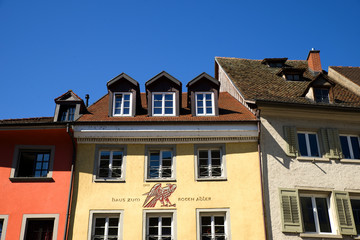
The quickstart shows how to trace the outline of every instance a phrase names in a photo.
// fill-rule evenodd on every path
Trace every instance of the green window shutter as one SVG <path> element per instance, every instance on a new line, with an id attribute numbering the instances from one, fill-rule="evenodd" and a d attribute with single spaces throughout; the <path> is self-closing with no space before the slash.
<path id="1" fill-rule="evenodd" d="M 340 232 L 341 234 L 348 235 L 356 235 L 356 230 L 355 226 L 354 221 L 351 204 L 348 192 L 334 191 L 333 194 L 335 201 L 336 210 L 338 221 Z"/>
<path id="2" fill-rule="evenodd" d="M 281 207 L 282 227 L 282 231 L 285 232 L 289 232 L 296 233 L 303 232 L 302 222 L 301 215 L 299 199 L 298 190 L 296 189 L 280 189 L 280 201 Z"/>
<path id="3" fill-rule="evenodd" d="M 331 135 L 330 148 L 332 149 L 332 153 L 335 159 L 336 158 L 341 158 L 342 156 L 342 154 L 340 140 L 339 136 L 338 131 L 337 129 L 327 129 L 328 133 L 328 135 Z"/>
<path id="4" fill-rule="evenodd" d="M 284 132 L 285 140 L 287 144 L 286 153 L 288 156 L 295 157 L 297 156 L 297 134 L 296 127 L 288 126 L 284 126 Z"/>
<path id="5" fill-rule="evenodd" d="M 328 135 L 327 129 L 323 128 L 322 127 L 319 131 L 320 139 L 320 145 L 322 146 L 323 154 L 326 158 L 331 158 L 330 144 L 329 141 L 330 141 Z"/>

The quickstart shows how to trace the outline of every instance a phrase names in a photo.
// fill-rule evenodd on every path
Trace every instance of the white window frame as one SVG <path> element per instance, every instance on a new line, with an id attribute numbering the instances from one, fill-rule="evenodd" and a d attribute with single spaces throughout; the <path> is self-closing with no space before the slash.
<path id="1" fill-rule="evenodd" d="M 195 161 L 196 167 L 195 165 L 196 173 L 195 171 L 196 180 L 200 181 L 219 180 L 226 180 L 227 178 L 226 157 L 225 148 L 226 148 L 225 144 L 220 144 L 216 145 L 195 145 L 195 152 L 194 150 Z M 209 176 L 203 177 L 205 176 L 200 176 L 200 164 L 199 151 L 202 150 L 207 150 L 208 152 L 214 150 L 218 150 L 220 151 L 221 171 L 222 171 L 221 176 Z M 210 159 L 210 155 L 208 155 L 208 166 L 210 165 L 209 163 Z"/>
<path id="2" fill-rule="evenodd" d="M 13 158 L 12 168 L 10 172 L 10 180 L 13 181 L 50 181 L 52 178 L 53 167 L 55 155 L 55 146 L 49 145 L 16 145 L 15 148 Z M 26 177 L 16 176 L 17 172 L 18 167 L 19 168 L 21 152 L 25 152 L 28 151 L 35 151 L 33 152 L 42 151 L 49 151 L 50 153 L 50 157 L 49 161 L 48 172 L 46 177 Z"/>
<path id="3" fill-rule="evenodd" d="M 315 102 L 320 103 L 330 103 L 330 89 L 326 88 L 316 87 L 313 88 L 313 93 Z M 327 90 L 327 101 L 317 101 L 317 97 L 316 90 L 321 90 L 319 91 L 326 90 Z M 323 96 L 324 95 L 320 96 L 323 97 Z"/>
<path id="4" fill-rule="evenodd" d="M 359 136 L 355 135 L 350 135 L 340 134 L 339 137 L 345 137 L 347 138 L 347 142 L 349 149 L 351 158 L 348 160 L 357 160 L 359 159 L 355 159 L 354 156 L 353 148 L 351 142 L 350 138 L 352 137 L 356 137 L 358 139 L 359 147 L 360 149 L 360 140 Z M 340 143 L 341 145 L 341 140 Z"/>
<path id="5" fill-rule="evenodd" d="M 124 210 L 90 210 L 89 224 L 88 231 L 88 240 L 92 240 L 92 236 L 95 230 L 95 220 L 98 216 L 99 218 L 102 217 L 119 217 L 118 233 L 118 237 L 117 240 L 122 240 L 123 238 L 123 222 Z"/>
<path id="6" fill-rule="evenodd" d="M 125 182 L 126 176 L 126 161 L 127 149 L 125 145 L 97 145 L 95 149 L 95 161 L 93 176 L 93 181 L 96 182 L 102 182 L 106 181 L 111 182 Z M 102 151 L 116 152 L 118 152 L 116 151 L 122 152 L 122 156 L 121 177 L 101 177 L 99 176 L 100 166 L 100 162 L 101 152 L 104 152 Z M 112 153 L 109 162 L 109 169 L 111 169 L 112 165 Z"/>
<path id="7" fill-rule="evenodd" d="M 143 240 L 148 240 L 147 235 L 148 237 L 149 221 L 147 220 L 151 217 L 171 217 L 171 240 L 177 240 L 177 214 L 176 210 L 144 210 L 143 213 Z M 159 240 L 161 240 L 161 236 L 159 236 Z"/>
<path id="8" fill-rule="evenodd" d="M 2 233 L 0 239 L 1 240 L 5 240 L 6 236 L 7 225 L 8 221 L 8 215 L 0 215 L 0 220 L 3 220 Z"/>
<path id="9" fill-rule="evenodd" d="M 164 146 L 146 146 L 145 163 L 146 161 L 145 175 L 146 181 L 158 181 L 156 182 L 163 181 L 175 181 L 176 177 L 176 154 L 175 156 L 176 151 L 176 147 L 172 145 L 168 145 Z M 162 171 L 162 164 L 161 166 L 162 159 L 162 155 L 161 153 L 164 151 L 171 151 L 172 155 L 171 173 L 171 177 L 163 177 L 151 178 L 150 175 L 150 152 L 160 151 L 160 161 L 159 171 Z"/>
<path id="10" fill-rule="evenodd" d="M 28 220 L 54 220 L 53 233 L 52 240 L 57 240 L 58 232 L 59 218 L 59 214 L 24 214 L 23 216 L 21 228 L 20 239 L 24 239 L 26 233 L 27 223 Z"/>
<path id="11" fill-rule="evenodd" d="M 117 92 L 113 93 L 113 116 L 132 116 L 132 106 L 133 102 L 132 97 L 132 92 Z M 123 95 L 121 104 L 120 109 L 120 114 L 116 114 L 115 112 L 116 100 L 116 96 L 119 95 Z M 129 108 L 129 114 L 124 114 L 124 95 L 129 95 L 130 99 Z"/>
<path id="12" fill-rule="evenodd" d="M 215 107 L 214 92 L 196 92 L 195 95 L 195 100 L 196 116 L 214 116 L 215 114 Z M 204 112 L 202 114 L 198 113 L 198 105 L 197 96 L 200 95 L 204 95 L 203 101 L 203 108 Z M 212 112 L 208 114 L 207 112 L 206 114 L 206 97 L 204 97 L 208 94 L 212 95 L 211 96 L 211 106 Z"/>
<path id="13" fill-rule="evenodd" d="M 231 240 L 230 221 L 230 210 L 227 208 L 221 208 L 217 209 L 196 209 L 197 223 L 197 240 L 201 240 L 201 226 L 202 228 L 201 221 L 201 216 L 225 216 L 224 226 L 225 230 L 225 239 L 227 240 Z"/>
<path id="14" fill-rule="evenodd" d="M 176 107 L 175 109 L 176 103 L 175 105 L 176 99 L 175 92 L 153 92 L 152 95 L 152 116 L 175 116 L 176 114 Z M 173 97 L 173 106 L 172 104 L 173 113 L 171 114 L 165 114 L 165 95 L 172 95 Z M 162 95 L 162 98 L 161 103 L 162 101 L 161 112 L 163 113 L 159 114 L 155 114 L 154 111 L 154 101 L 155 95 Z"/>
<path id="15" fill-rule="evenodd" d="M 315 132 L 303 132 L 299 131 L 296 136 L 298 139 L 298 134 L 305 134 L 305 142 L 307 150 L 307 155 L 305 156 L 301 155 L 300 157 L 307 157 L 316 158 L 320 158 L 322 157 L 320 149 L 319 140 L 318 134 Z M 317 148 L 318 156 L 312 156 L 311 153 L 310 143 L 309 138 L 309 134 L 315 134 L 316 138 Z M 299 148 L 299 154 L 300 152 L 300 144 L 298 140 Z"/>
<path id="16" fill-rule="evenodd" d="M 301 197 L 311 197 L 312 204 L 313 208 L 314 219 L 316 232 L 303 232 L 306 234 L 320 234 L 318 235 L 325 234 L 332 234 L 336 235 L 338 229 L 337 228 L 333 212 L 334 211 L 332 205 L 331 197 L 333 197 L 329 194 L 321 193 L 300 193 L 299 195 L 300 207 L 301 205 Z M 329 217 L 330 225 L 332 231 L 331 233 L 327 232 L 320 232 L 319 220 L 318 216 L 316 203 L 315 198 L 326 198 L 327 203 L 328 207 L 328 213 Z M 305 225 L 304 219 L 303 221 L 303 225 Z"/>

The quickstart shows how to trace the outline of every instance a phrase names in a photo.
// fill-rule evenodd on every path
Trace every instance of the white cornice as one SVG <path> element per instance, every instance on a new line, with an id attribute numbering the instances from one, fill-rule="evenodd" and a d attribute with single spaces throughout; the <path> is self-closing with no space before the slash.
<path id="1" fill-rule="evenodd" d="M 90 138 L 92 137 L 77 138 L 77 144 L 102 143 L 116 143 L 127 144 L 131 143 L 150 144 L 159 143 L 157 144 L 161 144 L 192 143 L 218 143 L 241 142 L 255 142 L 258 140 L 257 136 L 242 136 L 238 137 L 170 137 L 148 138 L 125 138 L 127 137 L 119 138 Z"/>
<path id="2" fill-rule="evenodd" d="M 75 138 L 148 138 L 191 138 L 212 137 L 216 138 L 221 137 L 257 137 L 258 132 L 256 123 L 248 124 L 218 125 L 217 124 L 203 125 L 148 125 L 126 126 L 114 126 L 108 125 L 104 126 L 98 125 L 84 125 L 80 126 L 78 125 L 74 126 Z"/>

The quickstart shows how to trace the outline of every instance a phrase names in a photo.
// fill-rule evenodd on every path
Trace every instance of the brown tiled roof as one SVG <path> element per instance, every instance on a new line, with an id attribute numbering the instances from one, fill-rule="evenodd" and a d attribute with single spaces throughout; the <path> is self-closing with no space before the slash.
<path id="1" fill-rule="evenodd" d="M 15 124 L 13 125 L 20 124 L 37 124 L 52 123 L 53 121 L 53 117 L 40 117 L 36 118 L 30 118 L 12 119 L 6 119 L 0 120 L 0 125 L 10 125 Z"/>
<path id="2" fill-rule="evenodd" d="M 277 75 L 277 74 L 281 68 L 272 68 L 262 63 L 262 60 L 256 60 L 233 58 L 217 57 L 216 60 L 239 90 L 246 100 L 290 103 L 333 106 L 354 107 L 360 107 L 360 96 L 358 96 L 346 88 L 341 86 L 338 84 L 333 88 L 335 99 L 335 103 L 316 103 L 302 96 L 308 86 L 318 75 L 315 75 L 310 71 L 306 60 L 287 60 L 285 63 L 285 67 L 300 69 L 305 69 L 303 76 L 303 81 L 287 81 L 282 77 Z M 331 81 L 331 79 L 323 71 L 324 76 Z"/>
<path id="3" fill-rule="evenodd" d="M 183 92 L 182 101 L 182 108 L 180 112 L 180 116 L 168 117 L 149 117 L 147 114 L 147 110 L 146 97 L 145 93 L 141 93 L 141 99 L 142 107 L 135 117 L 108 117 L 109 101 L 109 95 L 107 94 L 88 108 L 88 114 L 85 114 L 80 117 L 77 122 L 148 122 L 220 122 L 243 121 L 251 121 L 256 120 L 256 117 L 243 105 L 229 94 L 224 92 L 225 93 L 220 93 L 219 100 L 219 116 L 204 117 L 192 116 L 189 108 L 187 108 L 187 94 Z"/>
<path id="4" fill-rule="evenodd" d="M 349 67 L 335 66 L 329 66 L 336 71 L 353 82 L 360 86 L 360 67 Z"/>

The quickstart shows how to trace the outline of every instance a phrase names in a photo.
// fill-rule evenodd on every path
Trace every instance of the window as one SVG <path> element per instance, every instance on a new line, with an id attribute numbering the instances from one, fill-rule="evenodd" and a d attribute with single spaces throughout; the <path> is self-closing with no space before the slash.
<path id="1" fill-rule="evenodd" d="M 291 81 L 300 81 L 300 75 L 298 74 L 286 74 L 286 80 Z"/>
<path id="2" fill-rule="evenodd" d="M 175 93 L 171 92 L 172 93 L 153 93 L 152 96 L 153 116 L 174 116 L 175 114 Z"/>
<path id="3" fill-rule="evenodd" d="M 317 134 L 315 133 L 297 133 L 300 153 L 301 156 L 314 157 L 320 157 L 319 147 Z"/>
<path id="4" fill-rule="evenodd" d="M 343 158 L 348 159 L 360 159 L 360 152 L 359 137 L 357 136 L 347 136 L 343 135 L 341 136 L 340 137 L 340 141 L 342 150 Z"/>
<path id="5" fill-rule="evenodd" d="M 305 189 L 301 190 L 295 189 L 280 189 L 280 200 L 282 219 L 282 231 L 292 233 L 306 233 L 299 236 L 308 237 L 323 234 L 329 234 L 356 235 L 356 230 L 354 222 L 354 218 L 351 209 L 349 193 L 341 191 L 323 192 L 315 192 Z"/>
<path id="6" fill-rule="evenodd" d="M 277 67 L 283 67 L 283 63 L 279 62 L 272 62 L 268 64 L 269 66 L 270 67 L 274 67 L 272 68 Z"/>
<path id="7" fill-rule="evenodd" d="M 213 93 L 196 93 L 196 114 L 197 116 L 206 115 L 214 115 L 214 104 Z"/>
<path id="8" fill-rule="evenodd" d="M 74 121 L 75 111 L 75 106 L 71 105 L 64 105 L 60 107 L 59 117 L 58 121 Z"/>
<path id="9" fill-rule="evenodd" d="M 169 210 L 165 211 L 158 212 L 154 211 L 144 211 L 144 216 L 146 219 L 145 235 L 144 239 L 147 240 L 175 240 L 176 238 L 176 233 L 175 229 L 176 223 L 176 214 L 175 210 Z"/>
<path id="10" fill-rule="evenodd" d="M 360 198 L 354 198 L 356 199 L 351 199 L 352 213 L 353 211 L 354 222 L 358 236 L 360 233 Z"/>
<path id="11" fill-rule="evenodd" d="M 114 95 L 113 112 L 113 116 L 130 116 L 131 114 L 131 99 L 132 93 L 115 93 Z"/>
<path id="12" fill-rule="evenodd" d="M 314 100 L 319 103 L 320 102 L 325 103 L 329 103 L 329 89 L 318 88 L 314 88 Z"/>
<path id="13" fill-rule="evenodd" d="M 123 218 L 123 210 L 91 210 L 90 212 L 89 227 L 89 235 L 88 240 L 118 240 L 122 239 L 122 229 L 121 229 Z"/>
<path id="14" fill-rule="evenodd" d="M 50 178 L 52 175 L 52 169 L 54 154 L 55 146 L 16 146 L 15 151 L 12 171 L 11 172 L 11 178 L 35 178 L 39 179 L 44 178 Z"/>
<path id="15" fill-rule="evenodd" d="M 0 240 L 4 240 L 6 235 L 6 231 L 8 218 L 8 215 L 0 215 Z"/>
<path id="16" fill-rule="evenodd" d="M 126 146 L 116 145 L 97 145 L 95 149 L 95 160 L 96 158 L 94 169 L 94 181 L 123 181 L 125 180 Z"/>
<path id="17" fill-rule="evenodd" d="M 146 151 L 148 152 L 147 157 L 147 178 L 148 180 L 155 179 L 157 180 L 162 179 L 173 179 L 175 178 L 174 169 L 174 155 L 173 157 L 174 149 L 172 148 L 164 148 L 158 149 L 154 148 L 150 148 Z"/>
<path id="18" fill-rule="evenodd" d="M 201 146 L 203 145 L 195 146 L 195 155 L 197 167 L 197 180 L 205 180 L 222 179 L 220 180 L 226 179 L 226 174 L 225 153 L 225 145 L 221 144 L 210 147 L 208 146 Z"/>
<path id="19" fill-rule="evenodd" d="M 198 228 L 197 233 L 198 231 L 198 240 L 227 240 L 231 239 L 229 232 L 229 209 L 197 209 Z"/>
<path id="20" fill-rule="evenodd" d="M 329 196 L 308 196 L 300 196 L 300 200 L 301 206 L 304 225 L 304 231 L 311 233 L 331 233 L 333 232 L 331 227 L 329 205 Z"/>
<path id="21" fill-rule="evenodd" d="M 22 223 L 20 239 L 43 240 L 56 240 L 57 238 L 58 221 L 59 215 L 57 214 L 24 214 Z"/>

